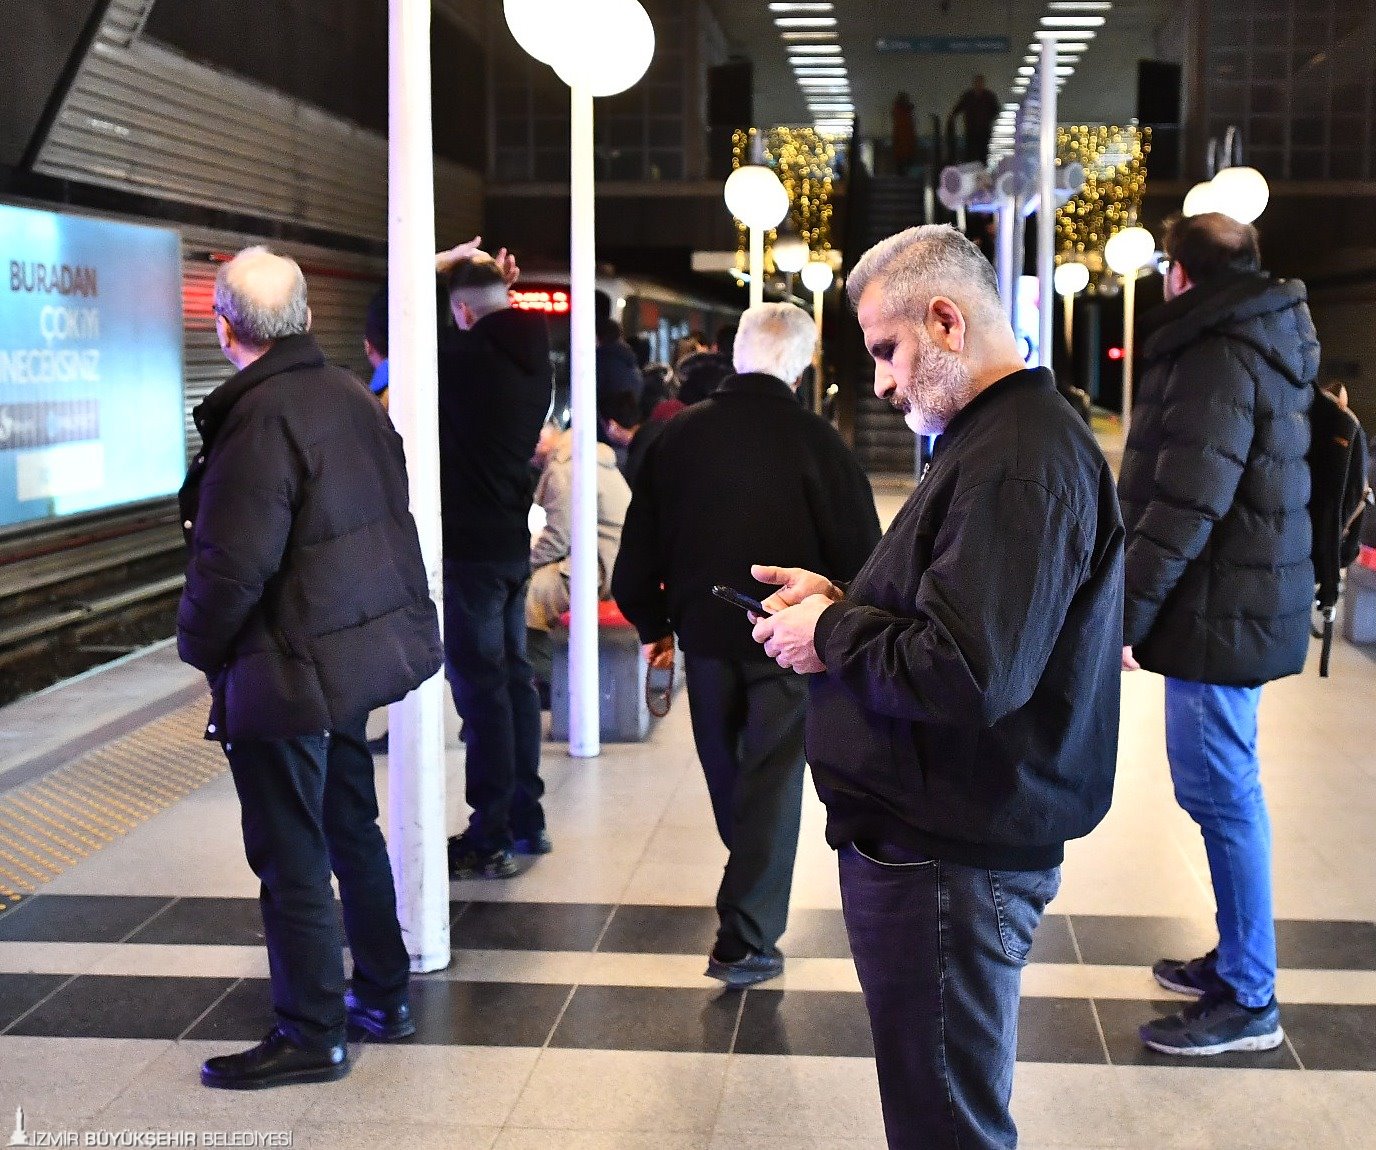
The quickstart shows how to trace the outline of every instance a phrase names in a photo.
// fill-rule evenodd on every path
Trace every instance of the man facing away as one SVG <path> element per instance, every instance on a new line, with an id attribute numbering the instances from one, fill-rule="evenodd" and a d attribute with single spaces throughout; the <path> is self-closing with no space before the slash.
<path id="1" fill-rule="evenodd" d="M 219 269 L 214 296 L 217 335 L 224 354 L 239 371 L 196 407 L 194 417 L 203 441 L 179 497 L 190 554 L 178 618 L 178 648 L 182 659 L 206 673 L 213 693 L 206 737 L 222 742 L 241 804 L 245 855 L 258 878 L 277 1026 L 250 1051 L 207 1060 L 201 1078 L 207 1086 L 243 1089 L 335 1079 L 347 1074 L 346 1019 L 381 1039 L 397 1039 L 415 1033 L 408 1002 L 409 957 L 398 925 L 391 868 L 379 827 L 372 759 L 364 745 L 368 711 L 400 698 L 435 673 L 441 662 L 438 628 L 410 511 L 402 444 L 383 411 L 354 376 L 328 365 L 310 334 L 305 281 L 297 264 L 261 248 L 249 248 Z M 338 878 L 344 926 L 353 961 L 352 987 L 346 995 L 340 941 L 330 877 Z"/>
<path id="2" fill-rule="evenodd" d="M 1271 837 L 1256 748 L 1261 684 L 1302 670 L 1308 649 L 1310 611 L 1314 596 L 1307 454 L 1319 349 L 1302 282 L 1273 280 L 1262 271 L 1255 229 L 1218 213 L 1174 220 L 1165 233 L 1167 302 L 1143 318 L 1140 337 L 1143 373 L 1121 471 L 1120 490 L 1128 533 L 1123 666 L 1153 670 L 1165 676 L 1166 749 L 1176 798 L 1202 831 L 1217 905 L 1218 947 L 1200 958 L 1160 960 L 1152 972 L 1162 987 L 1200 998 L 1181 1013 L 1143 1025 L 1139 1035 L 1153 1049 L 1189 1056 L 1274 1048 L 1284 1040 L 1274 993 L 1277 961 L 1271 893 Z"/>
<path id="3" fill-rule="evenodd" d="M 706 973 L 735 987 L 776 977 L 784 967 L 777 943 L 786 926 L 801 804 L 806 681 L 777 668 L 752 641 L 747 616 L 711 594 L 714 584 L 727 584 L 755 595 L 749 559 L 762 552 L 846 580 L 858 570 L 880 536 L 873 495 L 862 470 L 831 426 L 799 405 L 793 390 L 812 357 L 816 335 L 811 317 L 790 304 L 764 304 L 745 312 L 734 347 L 735 374 L 702 402 L 672 418 L 649 448 L 634 487 L 612 583 L 613 597 L 639 634 L 653 665 L 672 666 L 675 633 L 683 646 L 692 727 L 720 837 L 730 853 L 717 897 L 719 928 Z"/>
<path id="4" fill-rule="evenodd" d="M 828 814 L 827 841 L 838 850 L 843 910 L 872 1028 L 887 1137 L 892 1150 L 983 1150 L 1017 1145 L 1010 1107 L 1021 977 L 1044 906 L 1057 892 L 1064 841 L 1089 833 L 1110 807 L 1118 735 L 1123 531 L 1110 470 L 1087 427 L 1057 392 L 1049 370 L 1025 370 L 989 264 L 970 241 L 944 225 L 901 232 L 868 251 L 847 285 L 876 368 L 874 391 L 900 409 L 915 433 L 941 435 L 928 472 L 846 591 L 808 570 L 756 567 L 757 577 L 782 586 L 763 605 L 774 614 L 757 622 L 753 635 L 779 664 L 811 677 L 806 753 Z"/>
<path id="5" fill-rule="evenodd" d="M 449 333 L 440 346 L 439 411 L 444 558 L 446 668 L 466 740 L 466 799 L 472 810 L 468 828 L 448 841 L 451 878 L 509 878 L 519 871 L 513 854 L 542 854 L 552 850 L 540 801 L 540 703 L 527 653 L 526 596 L 531 572 L 529 518 L 534 486 L 531 460 L 553 396 L 549 338 L 545 317 L 510 307 L 509 286 L 515 269 L 506 261 L 477 254 L 454 260 L 447 280 L 451 309 L 458 331 Z"/>

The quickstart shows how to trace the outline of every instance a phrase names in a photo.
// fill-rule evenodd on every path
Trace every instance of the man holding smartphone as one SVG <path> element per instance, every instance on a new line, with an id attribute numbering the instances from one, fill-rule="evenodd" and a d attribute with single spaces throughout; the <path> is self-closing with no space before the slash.
<path id="1" fill-rule="evenodd" d="M 638 632 L 654 666 L 672 666 L 676 634 L 684 650 L 691 720 L 719 834 L 730 852 L 717 898 L 719 929 L 706 974 L 737 988 L 778 976 L 784 967 L 777 943 L 786 926 L 801 807 L 806 683 L 773 663 L 751 639 L 749 622 L 739 609 L 712 594 L 718 583 L 758 596 L 750 575 L 751 558 L 764 552 L 845 580 L 860 568 L 880 536 L 872 492 L 862 470 L 833 428 L 798 404 L 794 391 L 813 354 L 816 330 L 809 315 L 789 304 L 765 304 L 745 312 L 734 347 L 735 374 L 704 400 L 674 417 L 647 451 L 633 488 L 612 583 L 613 597 Z"/>

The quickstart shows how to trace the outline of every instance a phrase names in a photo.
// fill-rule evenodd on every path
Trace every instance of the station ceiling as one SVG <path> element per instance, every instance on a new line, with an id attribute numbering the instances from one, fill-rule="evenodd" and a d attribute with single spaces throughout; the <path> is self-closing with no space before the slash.
<path id="1" fill-rule="evenodd" d="M 1017 98 L 1010 93 L 1042 17 L 1052 14 L 1050 0 L 832 0 L 831 4 L 788 4 L 785 10 L 771 10 L 770 0 L 709 0 L 726 34 L 732 51 L 751 58 L 755 67 L 755 119 L 757 124 L 795 124 L 813 121 L 792 68 L 776 17 L 835 16 L 835 29 L 863 134 L 887 135 L 894 95 L 905 90 L 914 103 L 920 130 L 925 130 L 931 113 L 945 115 L 979 72 L 1003 102 Z M 1137 59 L 1179 59 L 1183 33 L 1182 0 L 1112 0 L 1111 7 L 1093 6 L 1105 18 L 1062 92 L 1061 122 L 1124 122 L 1135 114 Z M 1007 39 L 1007 49 L 969 55 L 929 50 L 956 47 L 943 39 Z M 907 47 L 928 50 L 880 50 L 879 41 L 915 41 Z"/>

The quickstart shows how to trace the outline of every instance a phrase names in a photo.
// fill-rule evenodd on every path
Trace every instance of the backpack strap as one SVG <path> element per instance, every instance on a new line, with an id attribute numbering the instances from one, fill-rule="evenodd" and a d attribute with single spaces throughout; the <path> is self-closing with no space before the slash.
<path id="1" fill-rule="evenodd" d="M 1333 607 L 1324 607 L 1322 611 L 1323 625 L 1319 672 L 1321 678 L 1329 677 L 1329 668 L 1334 630 L 1334 621 L 1337 610 Z"/>

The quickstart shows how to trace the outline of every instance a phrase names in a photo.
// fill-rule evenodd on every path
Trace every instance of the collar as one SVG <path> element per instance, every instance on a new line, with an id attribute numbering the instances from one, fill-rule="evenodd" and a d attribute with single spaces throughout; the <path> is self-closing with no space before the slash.
<path id="1" fill-rule="evenodd" d="M 1001 398 L 1026 388 L 1055 390 L 1055 377 L 1049 368 L 1039 367 L 1020 370 L 1003 377 L 982 391 L 956 415 L 940 438 L 943 442 L 948 441 L 981 410 L 992 403 L 998 402 Z"/>
<path id="2" fill-rule="evenodd" d="M 767 373 L 756 373 L 752 372 L 729 376 L 721 382 L 713 394 L 717 396 L 725 394 L 745 394 L 785 400 L 796 403 L 800 402 L 795 391 L 781 379 Z"/>
<path id="3" fill-rule="evenodd" d="M 231 410 L 245 395 L 274 375 L 302 368 L 324 366 L 325 358 L 314 338 L 307 333 L 286 337 L 275 342 L 263 356 L 235 374 L 212 391 L 193 411 L 193 419 L 205 445 L 209 446 Z"/>

